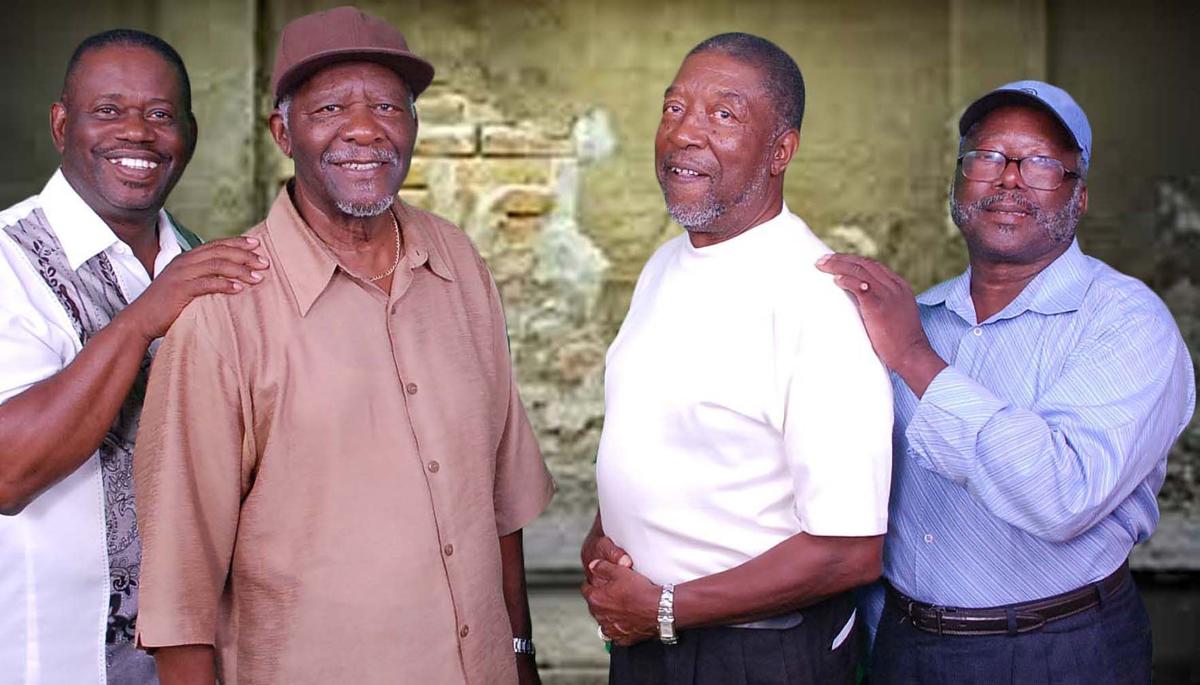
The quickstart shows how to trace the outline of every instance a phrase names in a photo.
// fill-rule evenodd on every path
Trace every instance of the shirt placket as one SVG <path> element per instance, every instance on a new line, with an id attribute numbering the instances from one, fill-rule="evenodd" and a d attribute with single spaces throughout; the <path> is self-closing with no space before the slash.
<path id="1" fill-rule="evenodd" d="M 407 358 L 405 352 L 410 346 L 403 344 L 403 327 L 405 295 L 410 289 L 417 273 L 410 269 L 397 270 L 387 308 L 387 326 L 391 351 L 409 425 L 413 433 L 417 456 L 433 508 L 433 515 L 443 572 L 454 614 L 461 668 L 466 682 L 465 652 L 472 629 L 470 620 L 459 603 L 453 580 L 460 552 L 455 545 L 456 534 L 452 518 L 441 514 L 450 503 L 446 501 L 451 490 L 445 479 L 452 477 L 452 465 L 437 459 L 436 446 L 425 440 L 420 424 L 418 404 L 428 396 L 430 388 L 423 388 L 419 365 Z"/>

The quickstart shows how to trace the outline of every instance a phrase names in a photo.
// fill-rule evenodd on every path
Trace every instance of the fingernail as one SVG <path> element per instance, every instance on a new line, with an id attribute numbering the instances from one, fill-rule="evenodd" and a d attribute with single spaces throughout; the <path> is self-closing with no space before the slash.
<path id="1" fill-rule="evenodd" d="M 594 569 L 599 562 L 601 560 L 597 559 L 593 559 L 589 564 L 588 566 L 589 570 L 594 570 Z"/>
<path id="2" fill-rule="evenodd" d="M 820 257 L 816 262 L 817 265 L 822 265 L 826 263 L 830 259 L 830 255 L 827 254 Z"/>
<path id="3" fill-rule="evenodd" d="M 251 245 L 258 245 L 260 241 L 256 238 L 252 237 L 245 237 L 246 241 Z"/>
<path id="4" fill-rule="evenodd" d="M 627 568 L 632 566 L 632 560 L 630 556 L 626 554 L 620 558 L 619 563 Z"/>
<path id="5" fill-rule="evenodd" d="M 232 288 L 235 292 L 243 289 L 243 287 L 242 283 L 233 280 L 232 284 Z"/>
<path id="6" fill-rule="evenodd" d="M 250 278 L 255 281 L 259 281 L 263 278 L 262 274 L 258 272 L 253 272 L 250 274 Z"/>

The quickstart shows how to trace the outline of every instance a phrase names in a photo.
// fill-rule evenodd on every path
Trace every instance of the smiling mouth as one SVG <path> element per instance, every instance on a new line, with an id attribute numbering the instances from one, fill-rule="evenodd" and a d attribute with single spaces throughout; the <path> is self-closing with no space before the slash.
<path id="1" fill-rule="evenodd" d="M 383 162 L 374 161 L 372 162 L 345 162 L 336 164 L 336 166 L 353 171 L 367 171 L 376 169 L 383 166 Z"/>
<path id="2" fill-rule="evenodd" d="M 152 170 L 158 167 L 159 163 L 151 160 L 127 157 L 108 158 L 108 161 L 115 166 L 137 170 Z"/>
<path id="3" fill-rule="evenodd" d="M 1023 208 L 1013 207 L 994 207 L 988 207 L 986 211 L 999 214 L 1018 215 L 1022 216 L 1030 214 L 1029 212 Z"/>
<path id="4" fill-rule="evenodd" d="M 681 180 L 694 180 L 708 177 L 708 174 L 689 168 L 680 166 L 667 164 L 663 168 L 668 175 Z"/>

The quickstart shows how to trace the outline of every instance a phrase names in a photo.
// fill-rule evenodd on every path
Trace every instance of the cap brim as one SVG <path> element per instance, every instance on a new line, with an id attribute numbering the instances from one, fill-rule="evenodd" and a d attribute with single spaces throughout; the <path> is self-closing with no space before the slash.
<path id="1" fill-rule="evenodd" d="M 1009 104 L 1020 103 L 1031 105 L 1048 113 L 1056 120 L 1078 148 L 1083 149 L 1068 123 L 1062 118 L 1054 108 L 1039 98 L 1019 89 L 998 89 L 987 94 L 968 106 L 959 120 L 958 126 L 960 137 L 964 137 L 972 125 L 981 119 L 992 110 Z"/>
<path id="2" fill-rule="evenodd" d="M 294 65 L 280 78 L 274 89 L 275 102 L 322 69 L 336 63 L 351 61 L 365 61 L 381 64 L 394 70 L 403 78 L 415 99 L 426 89 L 433 80 L 434 72 L 433 66 L 424 60 L 406 52 L 385 50 L 367 50 L 357 48 L 332 50 L 317 53 Z"/>

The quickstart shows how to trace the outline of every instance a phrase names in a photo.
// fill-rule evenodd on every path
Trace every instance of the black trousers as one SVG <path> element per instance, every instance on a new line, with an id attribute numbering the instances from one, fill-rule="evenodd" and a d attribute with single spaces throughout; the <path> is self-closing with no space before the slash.
<path id="1" fill-rule="evenodd" d="M 678 644 L 667 646 L 654 639 L 628 648 L 613 646 L 610 661 L 609 684 L 614 685 L 836 685 L 854 684 L 861 646 L 857 624 L 843 643 L 835 650 L 830 647 L 851 616 L 854 606 L 852 594 L 846 593 L 804 610 L 802 623 L 792 628 L 780 630 L 756 628 L 715 627 L 680 631 Z"/>
<path id="2" fill-rule="evenodd" d="M 889 598 L 880 621 L 874 646 L 870 677 L 871 685 L 907 684 L 1002 685 L 1009 683 L 1024 685 L 1071 685 L 1150 684 L 1151 640 L 1149 619 L 1132 579 L 1094 608 L 1048 624 L 1036 631 L 1010 636 L 940 636 L 915 629 Z"/>

